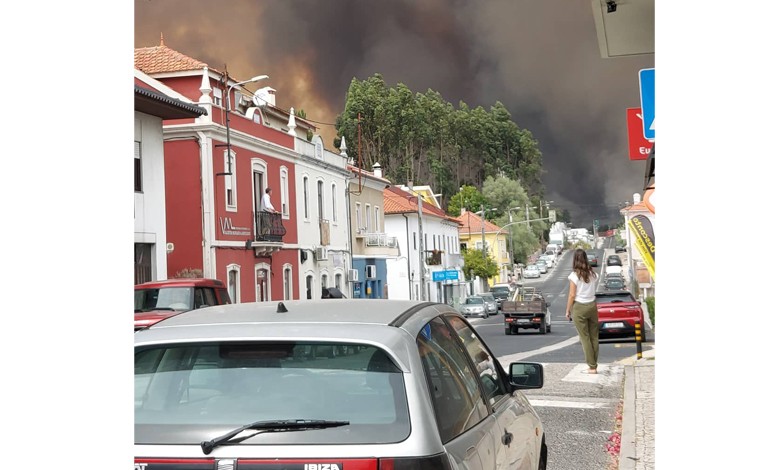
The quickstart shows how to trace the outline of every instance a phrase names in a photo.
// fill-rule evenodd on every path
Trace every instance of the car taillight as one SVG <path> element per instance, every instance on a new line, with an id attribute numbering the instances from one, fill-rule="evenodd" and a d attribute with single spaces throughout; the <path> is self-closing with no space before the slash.
<path id="1" fill-rule="evenodd" d="M 379 463 L 378 470 L 447 470 L 451 469 L 449 459 L 445 452 L 437 455 L 424 457 L 416 457 L 382 458 L 378 459 Z"/>

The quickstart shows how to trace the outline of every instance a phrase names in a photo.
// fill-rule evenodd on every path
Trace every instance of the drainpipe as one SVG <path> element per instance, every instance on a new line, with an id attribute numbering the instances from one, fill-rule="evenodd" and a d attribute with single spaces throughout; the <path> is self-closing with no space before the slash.
<path id="1" fill-rule="evenodd" d="M 350 265 L 349 269 L 353 269 L 352 260 L 353 262 L 353 244 L 351 216 L 351 202 L 349 184 L 350 178 L 345 177 L 345 191 L 347 207 L 347 211 L 346 211 L 348 226 L 348 230 L 349 240 L 348 238 L 349 249 L 348 249 Z M 353 282 L 349 279 L 347 280 L 348 288 L 348 297 L 353 299 Z M 347 277 L 347 272 L 345 274 Z"/>
<path id="2" fill-rule="evenodd" d="M 408 291 L 409 289 L 409 296 L 410 300 L 414 300 L 412 297 L 412 284 L 413 280 L 411 277 L 411 262 L 410 257 L 409 236 L 408 238 L 409 228 L 408 219 L 407 215 L 402 213 L 405 220 L 406 231 L 406 235 L 407 267 L 407 274 L 410 281 Z"/>

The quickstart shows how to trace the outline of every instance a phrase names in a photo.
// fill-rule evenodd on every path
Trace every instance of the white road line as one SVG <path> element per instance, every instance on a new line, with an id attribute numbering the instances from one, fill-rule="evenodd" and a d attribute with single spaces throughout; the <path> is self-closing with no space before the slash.
<path id="1" fill-rule="evenodd" d="M 498 359 L 506 371 L 509 363 L 519 361 L 537 355 L 546 353 L 563 348 L 579 342 L 579 336 L 576 335 L 561 342 L 534 350 L 502 356 L 498 358 Z"/>
<path id="2" fill-rule="evenodd" d="M 578 364 L 567 374 L 560 380 L 567 382 L 571 382 L 594 383 L 604 385 L 609 385 L 620 382 L 625 367 L 621 365 L 613 365 L 598 363 L 598 374 L 588 374 L 584 372 L 588 369 L 586 364 Z"/>
<path id="3" fill-rule="evenodd" d="M 549 400 L 529 399 L 530 405 L 537 407 L 546 407 L 569 408 L 591 409 L 606 408 L 609 406 L 607 403 L 591 402 L 570 401 L 554 400 Z"/>

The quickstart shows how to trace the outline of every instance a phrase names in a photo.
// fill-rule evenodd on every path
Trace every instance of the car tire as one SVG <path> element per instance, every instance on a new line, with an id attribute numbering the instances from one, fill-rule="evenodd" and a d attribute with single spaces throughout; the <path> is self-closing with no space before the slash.
<path id="1" fill-rule="evenodd" d="M 483 316 L 484 319 L 487 319 L 489 317 L 489 313 L 487 312 L 485 312 Z"/>
<path id="2" fill-rule="evenodd" d="M 511 329 L 510 327 L 506 327 L 505 330 L 505 335 L 510 335 L 512 334 Z"/>
<path id="3" fill-rule="evenodd" d="M 547 470 L 547 446 L 543 439 L 543 441 L 541 445 L 541 449 L 538 466 L 538 470 Z"/>
<path id="4" fill-rule="evenodd" d="M 547 325 L 546 330 L 547 333 L 550 333 L 551 331 L 551 325 Z"/>
<path id="5" fill-rule="evenodd" d="M 518 335 L 518 327 L 514 326 L 513 327 L 512 325 L 511 330 L 514 335 Z"/>
<path id="6" fill-rule="evenodd" d="M 539 329 L 540 334 L 546 334 L 547 328 L 546 322 L 544 317 L 541 321 Z"/>

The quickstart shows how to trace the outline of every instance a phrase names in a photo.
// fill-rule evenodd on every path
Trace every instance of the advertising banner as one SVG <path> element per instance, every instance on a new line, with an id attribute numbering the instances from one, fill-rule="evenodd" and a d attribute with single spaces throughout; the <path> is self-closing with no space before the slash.
<path id="1" fill-rule="evenodd" d="M 655 244 L 653 228 L 651 222 L 646 216 L 640 215 L 636 215 L 630 219 L 629 224 L 631 230 L 635 237 L 635 244 L 641 255 L 642 260 L 649 272 L 651 277 L 655 279 Z"/>

